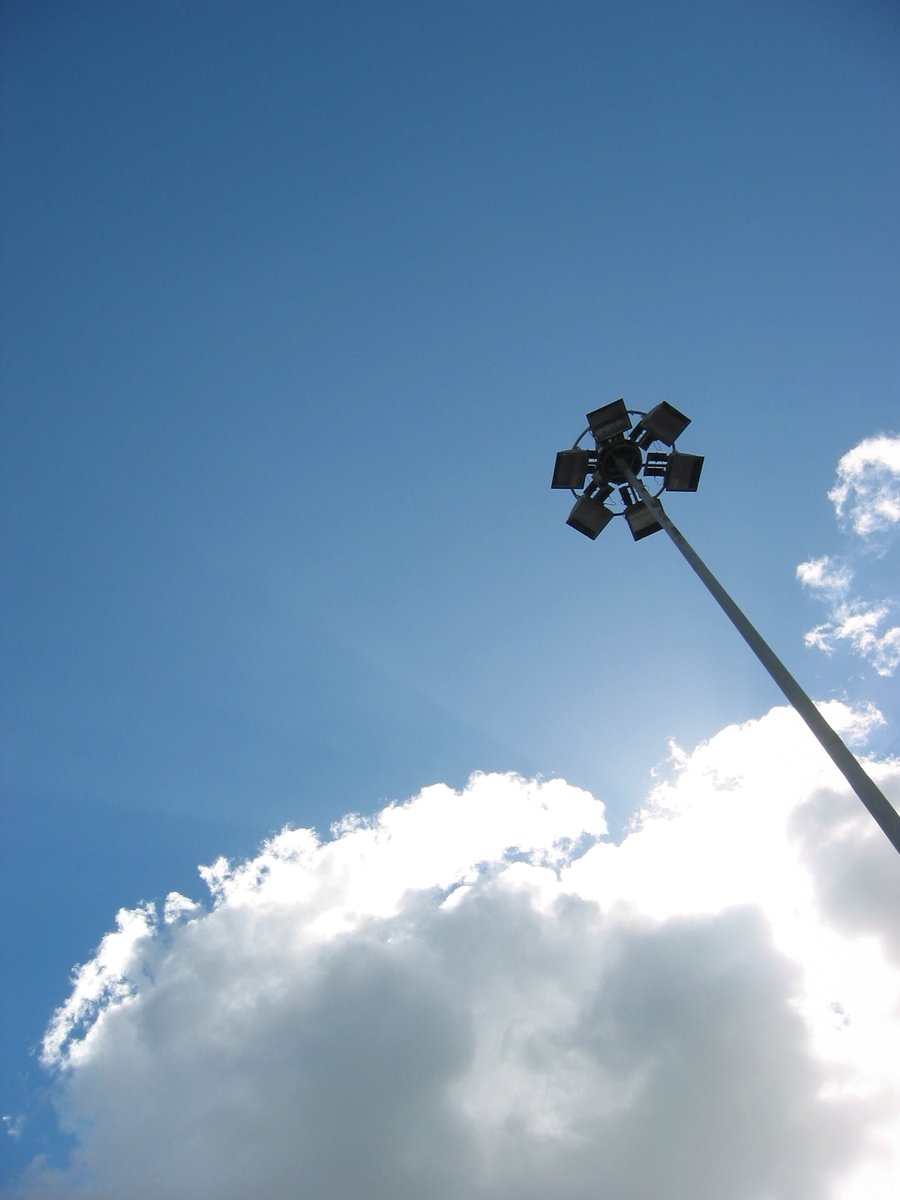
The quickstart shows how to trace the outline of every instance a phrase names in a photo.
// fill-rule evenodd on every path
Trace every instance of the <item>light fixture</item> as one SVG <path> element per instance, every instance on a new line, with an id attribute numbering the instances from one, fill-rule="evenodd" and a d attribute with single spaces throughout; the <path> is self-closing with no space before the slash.
<path id="1" fill-rule="evenodd" d="M 644 448 L 654 441 L 660 441 L 670 447 L 690 424 L 690 419 L 667 402 L 662 402 L 643 416 L 635 432 L 640 434 L 639 444 Z"/>
<path id="2" fill-rule="evenodd" d="M 597 537 L 616 514 L 604 505 L 601 501 L 590 496 L 582 496 L 576 502 L 570 513 L 566 523 L 573 528 L 593 540 Z"/>
<path id="3" fill-rule="evenodd" d="M 606 511 L 621 516 L 641 498 L 626 485 L 633 474 L 654 487 L 655 496 L 667 489 L 675 491 L 696 490 L 703 461 L 701 456 L 679 454 L 673 447 L 675 436 L 690 423 L 690 419 L 665 401 L 646 412 L 629 409 L 621 398 L 586 413 L 587 427 L 572 447 L 557 454 L 550 488 L 571 490 L 577 501 L 579 496 L 605 502 L 616 487 L 617 492 L 602 513 L 588 505 L 582 509 L 576 504 L 569 525 L 594 538 L 609 521 Z M 629 523 L 633 536 L 639 539 L 660 528 L 642 508 L 631 513 Z M 589 437 L 594 446 L 581 445 Z"/>
<path id="4" fill-rule="evenodd" d="M 616 435 L 630 430 L 632 422 L 624 400 L 620 399 L 586 414 L 590 431 L 598 443 Z"/>
<path id="5" fill-rule="evenodd" d="M 675 492 L 694 492 L 698 490 L 700 476 L 705 457 L 673 451 L 669 456 L 664 475 L 665 481 L 665 490 Z"/>
<path id="6" fill-rule="evenodd" d="M 589 468 L 590 456 L 589 451 L 575 450 L 565 450 L 557 453 L 551 488 L 558 489 L 581 490 L 584 486 L 584 482 Z"/>
<path id="7" fill-rule="evenodd" d="M 653 509 L 644 502 L 640 501 L 627 507 L 624 511 L 624 515 L 636 542 L 662 529 Z"/>

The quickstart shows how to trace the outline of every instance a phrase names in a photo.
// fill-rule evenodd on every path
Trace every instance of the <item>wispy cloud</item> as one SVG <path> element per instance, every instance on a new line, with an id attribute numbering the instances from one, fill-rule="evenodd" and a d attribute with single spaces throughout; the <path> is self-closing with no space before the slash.
<path id="1" fill-rule="evenodd" d="M 802 584 L 817 593 L 830 608 L 829 620 L 808 631 L 804 637 L 805 644 L 831 654 L 840 642 L 847 642 L 854 652 L 871 664 L 879 675 L 891 676 L 900 663 L 900 626 L 887 625 L 892 609 L 888 603 L 872 604 L 849 594 L 854 572 L 847 566 L 825 557 L 798 564 L 796 574 Z"/>
<path id="2" fill-rule="evenodd" d="M 201 872 L 210 894 L 204 906 L 173 895 L 161 917 L 151 904 L 121 915 L 48 1028 L 43 1054 L 55 1074 L 61 1120 L 80 1142 L 68 1166 L 56 1172 L 36 1166 L 22 1194 L 44 1200 L 138 1196 L 145 1200 L 245 1200 L 249 1196 L 333 1200 L 334 1196 L 494 1200 L 666 1195 L 721 1200 L 755 1195 L 887 1200 L 900 1172 L 900 1030 L 900 952 L 893 915 L 900 900 L 896 855 L 793 713 L 779 707 L 759 721 L 727 729 L 692 751 L 673 750 L 671 777 L 653 791 L 638 822 L 620 846 L 606 841 L 603 804 L 562 781 L 528 781 L 511 775 L 476 775 L 461 793 L 439 784 L 369 820 L 347 817 L 324 842 L 309 830 L 284 830 L 245 863 L 219 861 Z M 829 717 L 849 729 L 869 727 L 879 714 L 832 704 Z M 897 764 L 868 764 L 890 796 L 900 794 Z"/>
<path id="3" fill-rule="evenodd" d="M 21 1117 L 13 1117 L 9 1115 L 3 1115 L 0 1119 L 5 1128 L 7 1135 L 14 1140 L 19 1140 L 22 1135 L 22 1129 L 24 1122 Z"/>
<path id="4" fill-rule="evenodd" d="M 870 600 L 850 592 L 855 572 L 847 562 L 827 555 L 798 564 L 796 573 L 800 582 L 818 595 L 828 608 L 827 620 L 805 633 L 805 644 L 831 654 L 843 642 L 882 676 L 891 676 L 900 664 L 900 626 L 890 623 L 895 609 L 894 602 L 886 599 Z M 900 437 L 882 435 L 864 440 L 841 458 L 837 468 L 837 481 L 828 494 L 838 518 L 869 548 L 900 521 Z"/>
<path id="5" fill-rule="evenodd" d="M 805 644 L 831 654 L 840 641 L 846 641 L 859 656 L 871 664 L 878 674 L 887 677 L 892 676 L 900 663 L 900 626 L 885 627 L 890 613 L 889 605 L 868 605 L 859 599 L 834 604 L 830 621 L 813 628 L 804 635 Z"/>

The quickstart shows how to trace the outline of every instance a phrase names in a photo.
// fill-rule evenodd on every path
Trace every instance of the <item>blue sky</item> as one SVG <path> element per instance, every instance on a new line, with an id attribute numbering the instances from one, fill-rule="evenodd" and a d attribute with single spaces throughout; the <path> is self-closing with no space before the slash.
<path id="1" fill-rule="evenodd" d="M 815 698 L 875 703 L 886 718 L 867 745 L 878 756 L 900 752 L 895 684 L 841 642 L 829 656 L 803 639 L 825 617 L 820 600 L 796 579 L 797 564 L 826 555 L 853 563 L 858 591 L 875 602 L 898 595 L 896 547 L 840 525 L 828 496 L 840 458 L 867 438 L 897 433 L 897 17 L 887 4 L 420 3 L 9 3 L 0 14 L 3 64 L 3 744 L 5 945 L 0 1108 L 22 1125 L 5 1146 L 10 1176 L 40 1152 L 60 1156 L 34 1046 L 120 907 L 196 890 L 197 864 L 246 855 L 286 824 L 327 829 L 347 812 L 371 813 L 438 781 L 460 789 L 474 770 L 562 778 L 602 799 L 616 836 L 643 801 L 671 738 L 685 748 L 767 711 L 780 697 L 662 535 L 634 545 L 619 521 L 594 546 L 565 527 L 567 496 L 548 490 L 554 454 L 582 432 L 585 412 L 622 395 L 637 410 L 667 399 L 694 418 L 680 445 L 707 458 L 699 494 L 673 497 L 668 510 Z"/>

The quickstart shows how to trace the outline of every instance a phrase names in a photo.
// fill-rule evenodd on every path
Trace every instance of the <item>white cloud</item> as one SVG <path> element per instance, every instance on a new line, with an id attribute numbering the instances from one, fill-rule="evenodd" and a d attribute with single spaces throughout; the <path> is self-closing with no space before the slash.
<path id="1" fill-rule="evenodd" d="M 848 594 L 855 573 L 848 563 L 825 556 L 800 563 L 795 573 L 802 584 L 818 594 L 828 608 L 828 619 L 804 634 L 805 644 L 831 654 L 842 642 L 883 676 L 891 676 L 900 664 L 900 626 L 889 623 L 896 608 L 891 600 L 872 601 Z M 864 440 L 842 457 L 838 463 L 836 484 L 828 494 L 839 518 L 847 518 L 852 530 L 868 543 L 900 521 L 900 437 L 882 435 Z"/>
<path id="2" fill-rule="evenodd" d="M 199 915 L 203 911 L 201 905 L 177 892 L 171 892 L 166 898 L 163 911 L 163 919 L 166 924 L 170 924 Z"/>
<path id="3" fill-rule="evenodd" d="M 900 521 L 900 436 L 882 435 L 866 439 L 845 454 L 838 463 L 836 483 L 829 495 L 838 517 L 847 519 L 855 533 L 865 538 L 894 526 Z"/>
<path id="4" fill-rule="evenodd" d="M 67 1042 L 71 1043 L 71 1052 L 76 1058 L 82 1045 L 72 1039 L 73 1032 L 83 1026 L 89 1026 L 105 1006 L 124 1001 L 136 993 L 137 981 L 131 978 L 132 966 L 140 949 L 155 933 L 155 910 L 154 905 L 146 904 L 132 910 L 122 909 L 116 916 L 117 929 L 104 937 L 94 957 L 88 963 L 76 967 L 73 973 L 73 990 L 68 1000 L 56 1013 L 45 1035 L 43 1046 L 43 1059 L 49 1063 L 58 1061 Z"/>
<path id="5" fill-rule="evenodd" d="M 365 1197 L 369 1200 L 519 1200 L 682 1197 L 698 1200 L 888 1200 L 900 1171 L 900 959 L 897 856 L 795 715 L 779 707 L 759 721 L 725 730 L 692 751 L 674 751 L 672 778 L 656 787 L 635 827 L 619 847 L 604 840 L 603 804 L 566 783 L 477 774 L 460 794 L 439 784 L 367 821 L 349 817 L 325 843 L 305 830 L 284 830 L 246 864 L 219 862 L 202 872 L 212 894 L 205 910 L 180 897 L 168 904 L 169 924 L 146 906 L 122 915 L 49 1027 L 44 1056 L 55 1066 L 61 1119 L 80 1144 L 62 1172 L 35 1166 L 22 1194 L 30 1197 L 146 1200 Z M 900 767 L 869 764 L 888 794 L 900 794 Z M 849 731 L 879 717 L 830 705 Z"/>
<path id="6" fill-rule="evenodd" d="M 886 677 L 891 676 L 900 664 L 900 626 L 895 625 L 882 628 L 888 619 L 890 610 L 887 604 L 869 605 L 859 599 L 834 604 L 831 614 L 831 620 L 813 628 L 804 635 L 805 644 L 831 654 L 839 642 L 847 641 L 855 652 L 872 665 L 878 674 Z"/>
<path id="7" fill-rule="evenodd" d="M 800 563 L 796 569 L 796 575 L 803 585 L 815 590 L 840 593 L 846 590 L 852 580 L 853 574 L 849 567 L 837 563 L 827 555 L 820 558 Z"/>
<path id="8" fill-rule="evenodd" d="M 841 735 L 844 741 L 853 746 L 863 746 L 868 740 L 875 729 L 886 724 L 885 718 L 875 705 L 869 702 L 850 706 L 837 699 L 817 703 L 817 707 L 833 729 Z"/>

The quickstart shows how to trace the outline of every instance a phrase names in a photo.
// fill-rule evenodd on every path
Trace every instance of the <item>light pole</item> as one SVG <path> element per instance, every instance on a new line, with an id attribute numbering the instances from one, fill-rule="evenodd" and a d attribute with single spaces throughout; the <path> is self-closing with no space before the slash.
<path id="1" fill-rule="evenodd" d="M 570 450 L 558 452 L 551 487 L 571 490 L 576 500 L 566 523 L 593 540 L 615 516 L 624 516 L 635 541 L 664 530 L 813 733 L 897 851 L 900 852 L 900 816 L 858 761 L 666 513 L 659 498 L 663 491 L 697 491 L 704 457 L 678 452 L 674 444 L 691 420 L 665 401 L 646 413 L 628 409 L 621 398 L 587 414 L 588 425 Z M 580 444 L 590 434 L 594 447 L 585 450 Z"/>

